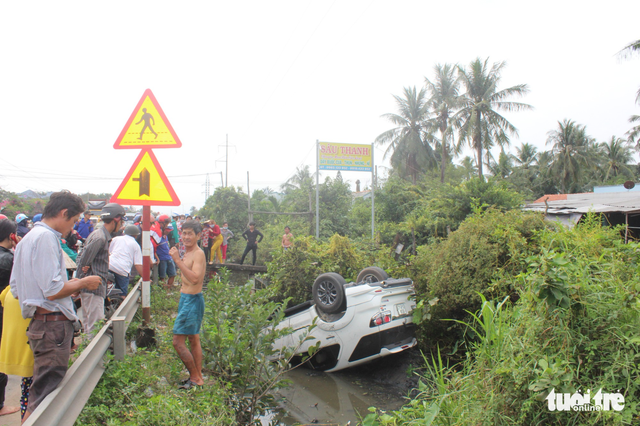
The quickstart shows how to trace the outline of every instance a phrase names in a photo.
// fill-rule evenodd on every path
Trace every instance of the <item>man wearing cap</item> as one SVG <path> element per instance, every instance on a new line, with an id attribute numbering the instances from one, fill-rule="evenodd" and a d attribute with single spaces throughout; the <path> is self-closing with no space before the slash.
<path id="1" fill-rule="evenodd" d="M 117 203 L 108 203 L 103 208 L 100 215 L 104 225 L 90 234 L 86 241 L 85 246 L 77 261 L 77 275 L 80 279 L 87 275 L 98 275 L 101 279 L 101 283 L 97 290 L 82 290 L 81 297 L 85 330 L 87 334 L 91 333 L 96 322 L 105 318 L 104 311 L 104 300 L 106 296 L 106 289 L 109 267 L 109 244 L 112 239 L 112 235 L 119 231 L 122 224 L 122 220 L 125 215 L 125 209 Z"/>
<path id="2" fill-rule="evenodd" d="M 19 300 L 23 318 L 32 318 L 27 334 L 34 355 L 33 380 L 29 395 L 28 408 L 23 420 L 26 420 L 47 395 L 57 388 L 67 372 L 71 345 L 75 327 L 78 321 L 71 295 L 83 289 L 96 290 L 100 283 L 100 277 L 88 275 L 81 279 L 68 280 L 62 251 L 59 242 L 60 237 L 69 233 L 85 207 L 83 201 L 76 195 L 65 191 L 52 194 L 44 210 L 43 217 L 16 247 L 13 267 L 10 282 L 12 295 Z"/>
<path id="3" fill-rule="evenodd" d="M 18 237 L 22 238 L 31 230 L 28 226 L 29 221 L 27 216 L 21 213 L 16 216 L 15 222 L 17 223 L 17 235 Z"/>
<path id="4" fill-rule="evenodd" d="M 84 218 L 79 220 L 75 225 L 74 228 L 81 237 L 83 241 L 94 231 L 93 223 L 90 218 L 92 213 L 88 210 L 84 212 Z"/>
<path id="5" fill-rule="evenodd" d="M 109 247 L 109 271 L 114 274 L 116 287 L 122 291 L 125 296 L 128 292 L 129 282 L 129 278 L 133 265 L 141 277 L 143 272 L 142 265 L 142 254 L 141 249 L 135 238 L 139 235 L 140 231 L 136 225 L 127 225 L 124 231 L 124 235 L 113 238 Z"/>

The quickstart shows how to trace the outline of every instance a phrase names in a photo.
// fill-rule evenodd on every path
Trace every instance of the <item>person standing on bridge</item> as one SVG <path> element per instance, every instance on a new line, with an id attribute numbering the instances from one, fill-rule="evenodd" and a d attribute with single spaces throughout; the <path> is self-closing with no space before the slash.
<path id="1" fill-rule="evenodd" d="M 228 243 L 230 239 L 234 237 L 234 233 L 228 228 L 228 223 L 224 221 L 222 229 L 221 227 L 221 233 L 223 236 L 223 242 L 221 246 L 222 256 L 222 262 L 220 263 L 225 263 L 227 258 L 227 253 Z"/>
<path id="2" fill-rule="evenodd" d="M 175 247 L 170 248 L 170 255 L 182 274 L 182 285 L 178 311 L 173 330 L 173 345 L 178 355 L 189 372 L 189 378 L 180 382 L 179 388 L 187 390 L 204 384 L 202 373 L 202 352 L 199 335 L 205 307 L 202 291 L 203 282 L 206 269 L 206 262 L 204 252 L 198 247 L 197 242 L 203 230 L 199 222 L 189 220 L 182 225 L 182 237 L 185 247 L 185 254 L 181 259 L 179 250 Z M 188 338 L 190 349 L 185 345 Z"/>
<path id="3" fill-rule="evenodd" d="M 13 268 L 10 281 L 12 295 L 19 300 L 23 318 L 33 318 L 26 333 L 34 355 L 33 380 L 29 394 L 29 401 L 24 420 L 28 418 L 49 393 L 55 390 L 63 379 L 67 371 L 74 330 L 79 329 L 79 321 L 75 311 L 71 295 L 83 289 L 96 290 L 102 281 L 99 276 L 92 275 L 79 279 L 68 280 L 64 257 L 59 241 L 60 237 L 69 233 L 85 207 L 81 198 L 66 191 L 53 193 L 44 209 L 43 217 L 16 247 Z"/>
<path id="4" fill-rule="evenodd" d="M 222 259 L 222 255 L 221 246 L 223 243 L 224 238 L 222 234 L 219 225 L 214 221 L 216 220 L 211 219 L 210 222 L 209 243 L 210 247 L 210 255 L 209 264 L 213 263 L 215 258 L 217 257 L 217 263 L 223 263 Z"/>
<path id="5" fill-rule="evenodd" d="M 241 259 L 240 265 L 242 265 L 244 261 L 247 254 L 251 251 L 252 253 L 252 263 L 254 266 L 256 262 L 258 242 L 261 242 L 264 237 L 262 233 L 255 228 L 256 226 L 255 222 L 250 222 L 249 229 L 244 231 L 242 235 L 247 242 L 247 244 Z M 256 239 L 260 236 L 260 240 Z"/>

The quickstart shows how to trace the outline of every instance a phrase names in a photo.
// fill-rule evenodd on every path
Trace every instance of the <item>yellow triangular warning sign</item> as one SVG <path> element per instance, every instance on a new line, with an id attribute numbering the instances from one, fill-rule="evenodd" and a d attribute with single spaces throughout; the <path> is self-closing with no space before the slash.
<path id="1" fill-rule="evenodd" d="M 182 144 L 150 89 L 147 89 L 144 93 L 120 134 L 114 145 L 114 149 L 153 148 L 180 148 Z"/>
<path id="2" fill-rule="evenodd" d="M 180 201 L 159 164 L 156 157 L 150 149 L 143 149 L 139 155 L 125 178 L 118 189 L 111 198 L 111 202 L 116 202 L 122 204 L 150 206 L 176 206 L 180 205 Z"/>

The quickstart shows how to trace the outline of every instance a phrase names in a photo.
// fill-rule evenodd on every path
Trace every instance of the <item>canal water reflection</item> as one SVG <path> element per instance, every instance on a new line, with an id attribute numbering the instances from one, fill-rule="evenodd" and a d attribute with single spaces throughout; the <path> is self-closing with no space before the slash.
<path id="1" fill-rule="evenodd" d="M 353 426 L 368 413 L 368 408 L 373 406 L 385 410 L 394 410 L 400 408 L 405 400 L 390 388 L 375 382 L 357 372 L 349 372 L 325 373 L 303 368 L 298 368 L 288 372 L 286 377 L 293 383 L 289 387 L 278 391 L 280 406 L 286 412 L 278 416 L 281 425 L 312 424 L 337 425 L 345 425 L 350 421 Z"/>

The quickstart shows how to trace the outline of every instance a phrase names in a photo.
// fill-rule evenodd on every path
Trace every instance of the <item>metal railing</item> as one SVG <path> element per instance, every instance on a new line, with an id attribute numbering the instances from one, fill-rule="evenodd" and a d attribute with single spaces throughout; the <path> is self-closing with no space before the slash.
<path id="1" fill-rule="evenodd" d="M 72 426 L 81 412 L 105 370 L 103 359 L 105 354 L 113 344 L 114 356 L 116 360 L 124 360 L 126 350 L 125 345 L 125 338 L 126 330 L 140 305 L 142 280 L 140 280 L 113 315 L 100 330 L 69 369 L 60 385 L 50 394 L 43 401 L 25 422 L 23 426 L 50 426 L 55 425 Z"/>

